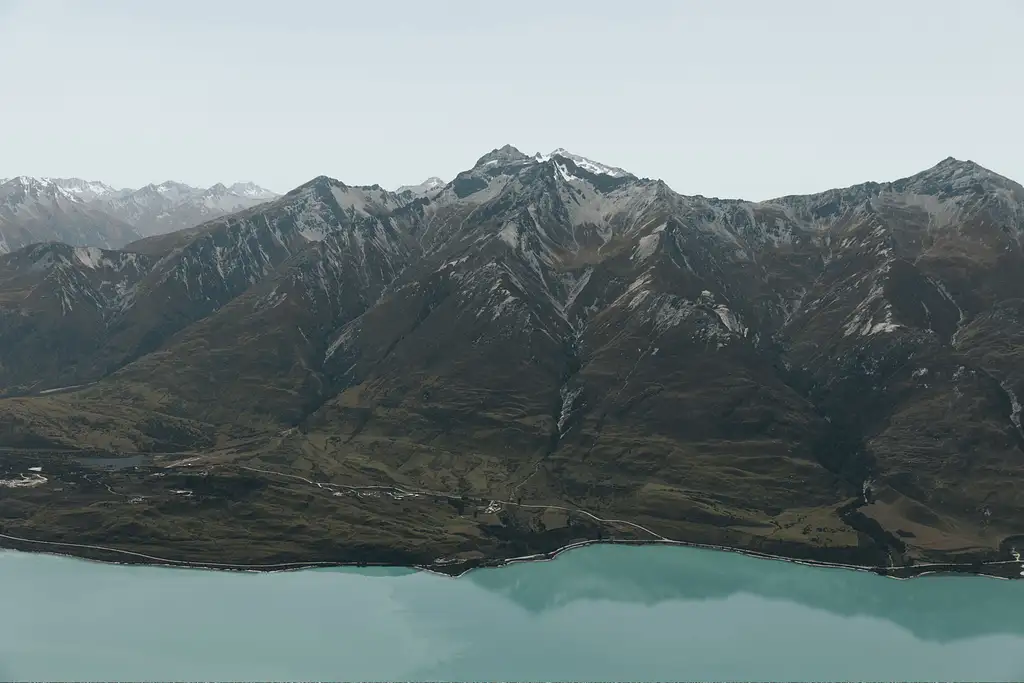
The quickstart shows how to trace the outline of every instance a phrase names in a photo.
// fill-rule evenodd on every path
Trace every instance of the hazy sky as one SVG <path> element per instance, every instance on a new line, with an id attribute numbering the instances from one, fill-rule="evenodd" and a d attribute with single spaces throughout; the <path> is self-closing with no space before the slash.
<path id="1" fill-rule="evenodd" d="M 967 158 L 1024 182 L 1024 3 L 1016 0 L 785 1 L 583 0 L 359 0 L 176 0 L 169 2 L 126 0 L 0 0 L 0 175 L 80 176 L 126 187 L 172 178 L 199 185 L 248 179 L 283 192 L 321 173 L 354 184 L 401 185 L 436 174 L 448 179 L 491 149 L 510 142 L 528 154 L 561 146 L 642 176 L 663 178 L 679 193 L 755 199 L 909 175 L 950 156 Z"/>

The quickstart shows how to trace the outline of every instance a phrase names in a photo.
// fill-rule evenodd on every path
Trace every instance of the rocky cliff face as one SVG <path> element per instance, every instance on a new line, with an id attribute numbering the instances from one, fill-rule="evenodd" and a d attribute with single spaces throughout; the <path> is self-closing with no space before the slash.
<path id="1" fill-rule="evenodd" d="M 558 501 L 639 521 L 668 536 L 772 549 L 812 547 L 839 555 L 871 548 L 883 562 L 989 552 L 1024 525 L 1024 498 L 1014 486 L 1024 464 L 1022 323 L 1024 188 L 970 162 L 949 159 L 911 178 L 759 203 L 679 195 L 666 185 L 562 151 L 530 157 L 508 146 L 492 151 L 441 189 L 393 192 L 318 178 L 280 198 L 177 234 L 142 241 L 121 252 L 85 252 L 51 244 L 9 254 L 0 261 L 1 387 L 10 394 L 96 381 L 82 392 L 9 401 L 6 411 L 47 439 L 61 440 L 61 416 L 89 410 L 118 415 L 110 425 L 77 432 L 79 439 L 109 442 L 109 430 L 137 450 L 155 447 L 136 422 L 154 413 L 192 426 L 197 434 L 266 441 L 278 463 L 303 461 L 322 473 L 344 473 L 503 500 Z"/>

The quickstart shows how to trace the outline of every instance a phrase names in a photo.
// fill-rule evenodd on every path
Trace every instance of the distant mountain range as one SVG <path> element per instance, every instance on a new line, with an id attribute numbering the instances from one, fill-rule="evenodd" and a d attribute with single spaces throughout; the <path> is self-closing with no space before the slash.
<path id="1" fill-rule="evenodd" d="M 9 533 L 131 548 L 151 554 L 256 561 L 307 559 L 439 563 L 523 555 L 587 537 L 671 538 L 809 558 L 877 565 L 1004 559 L 1024 526 L 1024 428 L 1024 187 L 974 163 L 949 158 L 909 178 L 759 202 L 682 195 L 667 185 L 563 150 L 530 156 L 509 145 L 490 151 L 448 183 L 435 179 L 394 191 L 318 177 L 278 198 L 254 187 L 195 190 L 171 182 L 126 193 L 79 181 L 7 182 L 0 217 L 8 253 L 0 258 L 0 443 L 43 463 L 46 453 L 130 454 L 184 467 L 118 473 L 109 488 L 140 498 L 132 507 L 53 458 L 42 465 L 60 495 L 41 487 L 0 497 L 0 517 Z M 18 249 L 32 237 L 94 245 L 42 243 Z M 55 227 L 59 218 L 77 226 L 64 240 Z M 166 234 L 172 212 L 187 229 Z"/>
<path id="2" fill-rule="evenodd" d="M 58 241 L 74 245 L 119 248 L 136 239 L 192 227 L 200 223 L 274 199 L 279 196 L 252 183 L 220 184 L 204 189 L 170 181 L 137 189 L 116 189 L 104 183 L 73 178 L 36 178 L 23 176 L 0 181 L 0 254 L 39 241 Z"/>

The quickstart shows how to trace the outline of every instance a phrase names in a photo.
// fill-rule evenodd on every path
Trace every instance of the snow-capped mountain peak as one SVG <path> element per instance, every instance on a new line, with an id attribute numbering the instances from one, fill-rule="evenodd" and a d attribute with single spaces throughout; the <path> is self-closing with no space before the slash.
<path id="1" fill-rule="evenodd" d="M 278 194 L 272 191 L 262 187 L 252 182 L 236 182 L 228 187 L 227 190 L 234 194 L 245 197 L 256 199 L 270 200 L 276 198 Z"/>
<path id="2" fill-rule="evenodd" d="M 218 183 L 204 191 L 199 189 L 194 192 L 197 197 L 186 198 L 182 203 L 200 201 L 208 209 L 228 213 L 250 207 L 277 197 L 277 195 L 251 183 L 245 184 L 237 183 L 229 187 L 222 183 Z M 240 187 L 241 191 L 235 190 Z"/>
<path id="3" fill-rule="evenodd" d="M 198 188 L 174 181 L 165 181 L 159 184 L 150 184 L 136 191 L 107 197 L 101 197 L 98 203 L 101 209 L 134 225 L 146 236 L 160 234 L 191 227 L 226 214 L 246 209 L 279 196 L 252 183 L 236 183 L 228 187 L 221 182 L 209 188 Z"/>
<path id="4" fill-rule="evenodd" d="M 444 180 L 435 176 L 427 179 L 421 183 L 414 185 L 406 185 L 399 187 L 396 191 L 399 195 L 405 192 L 409 192 L 417 197 L 424 196 L 440 190 L 447 184 Z"/>
<path id="5" fill-rule="evenodd" d="M 227 186 L 221 182 L 209 188 L 195 187 L 172 180 L 149 184 L 137 189 L 117 189 L 105 183 L 75 177 L 63 178 L 21 176 L 0 180 L 0 209 L 8 215 L 0 215 L 0 254 L 32 241 L 57 239 L 70 243 L 116 248 L 137 238 L 189 228 L 217 217 L 249 208 L 276 198 L 277 194 L 250 182 L 240 182 Z"/>
<path id="6" fill-rule="evenodd" d="M 542 162 L 547 161 L 554 157 L 559 157 L 571 160 L 576 166 L 591 173 L 606 175 L 617 178 L 622 177 L 632 177 L 632 174 L 620 168 L 607 165 L 570 152 L 563 148 L 558 148 L 548 154 L 544 155 L 539 153 L 535 155 L 535 159 Z"/>
<path id="7" fill-rule="evenodd" d="M 131 225 L 94 208 L 55 179 L 18 176 L 0 185 L 0 253 L 5 253 L 35 242 L 58 241 L 76 245 L 93 245 L 110 248 L 119 247 L 140 237 Z"/>
<path id="8" fill-rule="evenodd" d="M 114 188 L 101 182 L 84 180 L 79 178 L 59 178 L 24 176 L 17 176 L 12 178 L 0 180 L 0 185 L 10 184 L 26 189 L 47 190 L 88 202 L 97 197 L 117 192 Z"/>
<path id="9" fill-rule="evenodd" d="M 145 189 L 149 188 L 156 193 L 172 201 L 177 201 L 185 199 L 190 196 L 194 195 L 203 190 L 179 182 L 167 180 L 159 184 L 150 184 Z"/>
<path id="10" fill-rule="evenodd" d="M 47 178 L 20 175 L 10 178 L 4 181 L 3 185 L 9 185 L 13 187 L 30 188 L 39 188 L 53 185 L 53 183 Z"/>
<path id="11" fill-rule="evenodd" d="M 52 182 L 70 193 L 82 201 L 89 202 L 104 197 L 111 196 L 116 194 L 120 191 L 105 183 L 97 181 L 92 181 L 72 177 L 74 178 L 58 178 L 52 179 Z"/>
<path id="12" fill-rule="evenodd" d="M 10 200 L 13 196 L 34 198 L 45 197 L 69 201 L 81 201 L 72 192 L 66 189 L 52 179 L 27 176 L 17 176 L 0 183 L 0 196 Z"/>

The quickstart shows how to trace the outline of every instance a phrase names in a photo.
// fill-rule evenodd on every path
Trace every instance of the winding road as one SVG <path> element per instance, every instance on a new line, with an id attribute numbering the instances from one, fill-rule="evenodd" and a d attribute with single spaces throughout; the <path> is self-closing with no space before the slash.
<path id="1" fill-rule="evenodd" d="M 790 558 L 736 548 L 670 539 L 639 524 L 627 520 L 603 518 L 585 509 L 546 504 L 525 504 L 502 500 L 490 500 L 488 508 L 494 511 L 495 505 L 533 509 L 551 509 L 584 515 L 601 524 L 628 526 L 652 536 L 646 540 L 586 540 L 574 542 L 550 552 L 504 559 L 501 564 L 549 560 L 566 551 L 600 542 L 628 544 L 663 544 L 734 552 L 758 558 L 782 560 L 805 565 L 875 572 L 886 568 Z M 264 564 L 248 564 L 187 561 L 157 556 L 105 546 L 40 540 L 0 533 L 0 539 L 55 548 L 82 549 L 108 552 L 160 563 L 188 567 L 259 571 L 285 570 L 321 566 L 347 566 L 343 563 L 331 561 L 314 561 Z M 374 491 L 393 492 L 407 496 L 423 496 L 449 499 L 460 495 L 425 489 L 405 489 L 395 486 L 377 485 L 357 486 L 315 481 L 302 476 L 247 466 L 238 466 L 243 469 L 264 474 L 300 481 L 320 489 L 342 489 L 356 491 Z M 974 563 L 924 563 L 915 565 L 915 569 L 973 567 Z M 1017 564 L 1021 562 L 1019 553 L 1014 559 L 985 563 L 986 566 Z M 434 566 L 441 566 L 450 562 L 435 561 Z M 112 490 L 108 488 L 112 494 L 122 496 L 126 495 Z M 420 566 L 419 569 L 431 570 L 431 566 Z"/>

